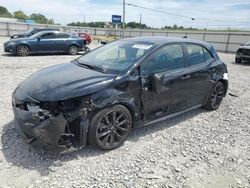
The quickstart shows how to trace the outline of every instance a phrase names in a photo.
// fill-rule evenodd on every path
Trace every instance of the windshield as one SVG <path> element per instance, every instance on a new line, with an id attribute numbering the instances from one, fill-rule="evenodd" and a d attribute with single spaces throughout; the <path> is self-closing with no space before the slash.
<path id="1" fill-rule="evenodd" d="M 24 34 L 29 34 L 35 29 L 33 28 L 30 29 L 24 32 Z"/>
<path id="2" fill-rule="evenodd" d="M 34 34 L 29 37 L 30 38 L 34 38 L 32 39 L 39 37 L 41 34 L 41 32 L 38 32 Z"/>
<path id="3" fill-rule="evenodd" d="M 133 65 L 136 62 L 144 55 L 150 50 L 154 47 L 151 43 L 131 42 L 133 41 L 119 40 L 121 41 L 116 41 L 103 46 L 83 56 L 78 59 L 79 64 L 83 64 L 94 67 L 98 67 L 100 69 L 105 73 L 115 74 L 119 74 L 123 72 Z"/>

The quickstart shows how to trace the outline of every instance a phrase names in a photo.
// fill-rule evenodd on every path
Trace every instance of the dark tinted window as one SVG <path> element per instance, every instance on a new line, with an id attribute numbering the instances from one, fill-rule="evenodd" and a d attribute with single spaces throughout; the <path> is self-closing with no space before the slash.
<path id="1" fill-rule="evenodd" d="M 212 55 L 209 53 L 207 49 L 203 48 L 203 50 L 206 61 L 213 59 Z"/>
<path id="2" fill-rule="evenodd" d="M 198 45 L 190 44 L 185 45 L 187 46 L 187 49 L 189 57 L 189 61 L 191 66 L 194 65 L 200 64 L 206 61 L 205 58 L 203 51 L 203 47 L 202 47 Z"/>
<path id="3" fill-rule="evenodd" d="M 144 75 L 149 75 L 162 72 L 174 70 L 185 67 L 184 58 L 182 47 L 180 44 L 174 44 L 172 45 L 168 45 L 164 47 L 163 47 L 155 54 L 146 62 L 141 66 L 141 74 Z"/>
<path id="4" fill-rule="evenodd" d="M 35 30 L 34 28 L 31 32 L 31 34 L 35 34 L 36 33 L 40 31 L 36 29 Z"/>
<path id="5" fill-rule="evenodd" d="M 44 34 L 40 37 L 43 39 L 47 39 L 56 38 L 56 34 L 54 33 L 48 33 Z"/>
<path id="6" fill-rule="evenodd" d="M 58 33 L 57 35 L 56 33 L 56 38 L 69 38 L 70 36 L 68 34 L 64 33 Z"/>

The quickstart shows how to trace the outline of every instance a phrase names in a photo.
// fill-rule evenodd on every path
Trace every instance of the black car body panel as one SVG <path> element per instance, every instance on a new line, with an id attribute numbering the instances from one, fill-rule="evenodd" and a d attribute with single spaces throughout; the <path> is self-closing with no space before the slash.
<path id="1" fill-rule="evenodd" d="M 4 43 L 4 51 L 10 53 L 17 54 L 17 47 L 21 45 L 26 45 L 29 49 L 31 54 L 53 53 L 59 53 L 64 52 L 62 53 L 68 52 L 69 47 L 72 45 L 77 46 L 77 47 L 79 51 L 84 50 L 84 43 L 83 39 L 74 36 L 68 33 L 61 32 L 55 31 L 43 31 L 36 33 L 36 34 L 26 38 L 18 38 L 10 40 Z M 48 38 L 44 38 L 42 37 L 47 35 L 50 34 L 54 36 L 55 37 Z"/>
<path id="2" fill-rule="evenodd" d="M 116 77 L 113 75 L 108 75 L 92 70 L 83 68 L 76 64 L 72 62 L 73 63 L 68 63 L 56 65 L 52 67 L 44 69 L 30 76 L 21 83 L 17 88 L 21 90 L 28 96 L 34 96 L 35 99 L 39 101 L 46 101 L 65 100 L 71 98 L 87 95 L 93 93 L 102 89 L 110 83 Z M 29 87 L 31 83 L 32 87 Z"/>
<path id="3" fill-rule="evenodd" d="M 175 114 L 199 107 L 205 104 L 211 90 L 219 80 L 225 85 L 225 94 L 228 86 L 228 79 L 226 66 L 219 58 L 216 52 L 212 46 L 204 42 L 185 39 L 173 38 L 151 38 L 140 38 L 124 39 L 123 41 L 147 43 L 152 45 L 152 50 L 145 54 L 125 72 L 118 74 L 108 74 L 82 66 L 76 61 L 47 68 L 31 75 L 26 80 L 21 83 L 13 93 L 12 100 L 13 109 L 18 128 L 26 139 L 32 143 L 43 142 L 40 147 L 54 150 L 56 148 L 68 148 L 72 146 L 77 147 L 85 146 L 90 122 L 92 117 L 100 110 L 115 104 L 121 104 L 128 108 L 132 115 L 134 126 L 142 126 L 158 120 L 165 117 L 171 117 Z M 173 71 L 167 71 L 148 76 L 142 74 L 142 69 L 143 63 L 149 59 L 163 47 L 174 43 L 180 45 L 184 48 L 185 65 L 183 68 Z M 200 65 L 190 66 L 191 61 L 185 46 L 192 43 L 208 50 L 212 58 Z"/>

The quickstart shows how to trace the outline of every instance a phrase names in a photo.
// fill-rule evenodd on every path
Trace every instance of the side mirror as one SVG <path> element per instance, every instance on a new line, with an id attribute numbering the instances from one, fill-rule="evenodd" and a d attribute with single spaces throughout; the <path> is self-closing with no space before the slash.
<path id="1" fill-rule="evenodd" d="M 41 39 L 41 37 L 39 37 L 38 36 L 37 41 L 40 41 Z"/>
<path id="2" fill-rule="evenodd" d="M 150 88 L 153 92 L 157 93 L 161 93 L 163 90 L 162 82 L 163 78 L 163 75 L 155 74 L 150 76 L 149 75 Z"/>

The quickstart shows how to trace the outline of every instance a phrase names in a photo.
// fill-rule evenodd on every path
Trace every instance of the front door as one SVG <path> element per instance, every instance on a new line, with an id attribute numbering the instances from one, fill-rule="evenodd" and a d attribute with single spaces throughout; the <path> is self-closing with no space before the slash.
<path id="1" fill-rule="evenodd" d="M 55 34 L 56 33 L 50 32 L 52 33 L 47 33 L 40 36 L 37 40 L 38 40 L 37 43 L 36 51 L 40 53 L 49 53 L 54 51 L 53 46 L 53 41 L 52 39 L 56 37 Z"/>
<path id="2" fill-rule="evenodd" d="M 182 44 L 169 44 L 163 47 L 158 50 L 147 60 L 140 66 L 140 70 L 142 87 L 142 97 L 144 120 L 145 122 L 153 120 L 161 117 L 167 115 L 177 112 L 184 109 L 188 106 L 187 98 L 189 97 L 189 92 L 190 88 L 188 84 L 190 78 L 190 74 L 187 74 L 189 70 L 186 66 L 185 62 L 185 58 Z"/>

